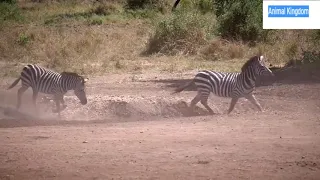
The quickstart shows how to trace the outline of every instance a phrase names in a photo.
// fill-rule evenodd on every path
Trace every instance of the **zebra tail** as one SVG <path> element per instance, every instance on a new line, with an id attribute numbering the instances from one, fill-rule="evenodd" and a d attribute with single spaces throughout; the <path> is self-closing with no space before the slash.
<path id="1" fill-rule="evenodd" d="M 170 94 L 174 94 L 179 93 L 181 92 L 192 85 L 194 82 L 194 80 L 191 81 L 187 83 L 183 86 L 176 89 L 175 89 L 173 93 Z"/>
<path id="2" fill-rule="evenodd" d="M 21 77 L 18 78 L 10 85 L 11 86 L 6 89 L 8 90 L 12 88 L 17 85 L 18 82 L 20 81 Z"/>

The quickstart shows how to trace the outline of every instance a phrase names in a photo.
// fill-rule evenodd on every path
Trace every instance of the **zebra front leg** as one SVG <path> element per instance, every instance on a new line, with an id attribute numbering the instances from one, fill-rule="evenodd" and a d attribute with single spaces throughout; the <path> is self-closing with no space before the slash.
<path id="1" fill-rule="evenodd" d="M 60 99 L 62 106 L 62 107 L 61 111 L 65 109 L 67 106 L 66 104 L 65 106 L 64 96 L 61 96 Z"/>
<path id="2" fill-rule="evenodd" d="M 17 93 L 17 103 L 16 108 L 19 109 L 20 109 L 21 105 L 22 94 L 29 88 L 27 87 L 23 86 L 20 88 L 19 89 Z"/>
<path id="3" fill-rule="evenodd" d="M 233 109 L 234 109 L 235 105 L 237 102 L 239 98 L 237 97 L 233 97 L 235 98 L 232 98 L 228 112 L 229 115 Z"/>
<path id="4" fill-rule="evenodd" d="M 37 98 L 38 94 L 38 91 L 34 89 L 33 90 L 33 97 L 32 97 L 34 108 L 37 116 L 39 114 L 38 111 L 36 103 Z"/>
<path id="5" fill-rule="evenodd" d="M 260 104 L 257 100 L 253 94 L 248 94 L 250 95 L 246 96 L 246 100 L 247 99 L 253 104 L 261 111 L 263 112 L 263 110 Z"/>

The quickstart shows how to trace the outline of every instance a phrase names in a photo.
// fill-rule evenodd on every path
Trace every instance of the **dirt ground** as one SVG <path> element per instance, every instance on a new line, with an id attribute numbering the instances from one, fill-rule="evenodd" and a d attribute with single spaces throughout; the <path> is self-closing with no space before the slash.
<path id="1" fill-rule="evenodd" d="M 102 77 L 91 78 L 87 88 L 88 104 L 83 107 L 71 92 L 66 98 L 68 107 L 62 112 L 62 120 L 51 112 L 51 104 L 41 103 L 39 98 L 38 106 L 41 111 L 41 118 L 32 118 L 33 110 L 30 93 L 25 93 L 23 108 L 20 113 L 14 111 L 17 87 L 9 91 L 4 90 L 12 80 L 3 81 L 0 96 L 1 107 L 0 116 L 0 179 L 57 179 L 61 180 L 78 179 L 240 179 L 320 179 L 320 118 L 319 111 L 320 103 L 319 84 L 314 83 L 294 84 L 276 84 L 257 88 L 255 94 L 265 111 L 260 113 L 249 101 L 240 100 L 231 114 L 226 115 L 230 99 L 211 96 L 209 105 L 216 111 L 217 115 L 206 115 L 203 107 L 198 103 L 197 115 L 191 116 L 186 107 L 195 95 L 195 91 L 185 91 L 179 94 L 171 95 L 172 89 L 186 81 L 171 79 L 191 78 L 193 73 L 183 74 L 110 75 Z"/>

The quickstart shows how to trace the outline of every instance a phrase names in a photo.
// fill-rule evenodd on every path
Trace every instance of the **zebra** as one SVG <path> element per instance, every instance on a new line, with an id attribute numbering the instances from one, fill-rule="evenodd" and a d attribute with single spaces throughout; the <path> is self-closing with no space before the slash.
<path id="1" fill-rule="evenodd" d="M 208 110 L 210 114 L 214 114 L 213 110 L 209 107 L 207 101 L 209 96 L 211 92 L 217 96 L 231 98 L 231 102 L 227 114 L 230 114 L 238 100 L 240 98 L 244 97 L 257 107 L 261 111 L 263 111 L 262 107 L 253 94 L 255 86 L 255 81 L 258 76 L 270 77 L 274 78 L 274 74 L 272 72 L 265 64 L 264 57 L 260 55 L 257 55 L 250 58 L 242 67 L 240 72 L 233 73 L 215 72 L 217 71 L 203 70 L 198 72 L 193 79 L 193 80 L 185 84 L 185 85 L 174 90 L 173 94 L 181 92 L 192 85 L 194 83 L 197 89 L 197 94 L 191 102 L 189 107 L 192 111 L 195 105 L 200 101 L 203 106 Z"/>
<path id="2" fill-rule="evenodd" d="M 74 90 L 75 95 L 77 96 L 83 106 L 87 104 L 87 99 L 85 89 L 85 84 L 89 79 L 81 76 L 76 73 L 70 72 L 66 72 L 58 73 L 35 64 L 27 64 L 22 70 L 19 78 L 18 78 L 6 89 L 8 90 L 12 88 L 17 85 L 20 80 L 22 81 L 22 85 L 19 89 L 17 93 L 17 103 L 16 108 L 20 110 L 21 102 L 21 98 L 23 93 L 30 87 L 32 88 L 33 92 L 32 101 L 33 99 L 33 104 L 37 114 L 38 114 L 36 103 L 37 97 L 39 92 L 53 95 L 53 99 L 56 105 L 56 110 L 52 110 L 53 113 L 58 113 L 60 118 L 60 112 L 67 107 L 63 98 L 65 93 L 70 90 Z M 62 109 L 60 109 L 60 102 L 62 105 Z"/>

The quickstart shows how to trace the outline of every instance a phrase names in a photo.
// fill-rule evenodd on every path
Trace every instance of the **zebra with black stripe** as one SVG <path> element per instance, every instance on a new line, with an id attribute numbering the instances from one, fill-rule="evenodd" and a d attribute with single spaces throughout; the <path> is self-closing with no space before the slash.
<path id="1" fill-rule="evenodd" d="M 176 89 L 173 94 L 178 93 L 184 90 L 188 87 L 195 83 L 197 90 L 197 94 L 191 102 L 190 105 L 191 110 L 193 110 L 194 106 L 200 101 L 203 106 L 208 110 L 210 114 L 214 114 L 213 110 L 209 107 L 207 101 L 209 96 L 211 92 L 217 96 L 223 97 L 227 97 L 232 98 L 230 106 L 228 110 L 228 114 L 232 111 L 239 98 L 244 97 L 252 103 L 262 112 L 262 107 L 253 94 L 256 78 L 259 76 L 274 77 L 274 75 L 270 69 L 265 65 L 264 56 L 254 56 L 249 59 L 241 68 L 241 72 L 231 73 L 218 72 L 206 70 L 201 71 L 196 74 L 193 80 L 182 87 Z"/>
<path id="2" fill-rule="evenodd" d="M 17 85 L 20 80 L 22 81 L 22 87 L 20 87 L 17 93 L 17 104 L 16 108 L 19 109 L 21 105 L 21 98 L 23 93 L 30 87 L 32 88 L 33 92 L 33 103 L 37 113 L 38 113 L 36 105 L 36 100 L 39 92 L 42 93 L 49 94 L 53 95 L 53 99 L 56 105 L 56 110 L 53 110 L 54 113 L 58 113 L 60 118 L 60 111 L 61 111 L 66 108 L 64 100 L 64 95 L 70 90 L 74 90 L 75 95 L 77 96 L 81 104 L 83 105 L 87 104 L 87 99 L 85 91 L 85 83 L 88 79 L 81 76 L 76 73 L 68 72 L 62 72 L 61 74 L 34 64 L 30 64 L 25 66 L 22 70 L 20 77 L 14 81 L 8 90 L 12 88 Z M 62 109 L 60 107 L 60 102 L 62 105 Z"/>

